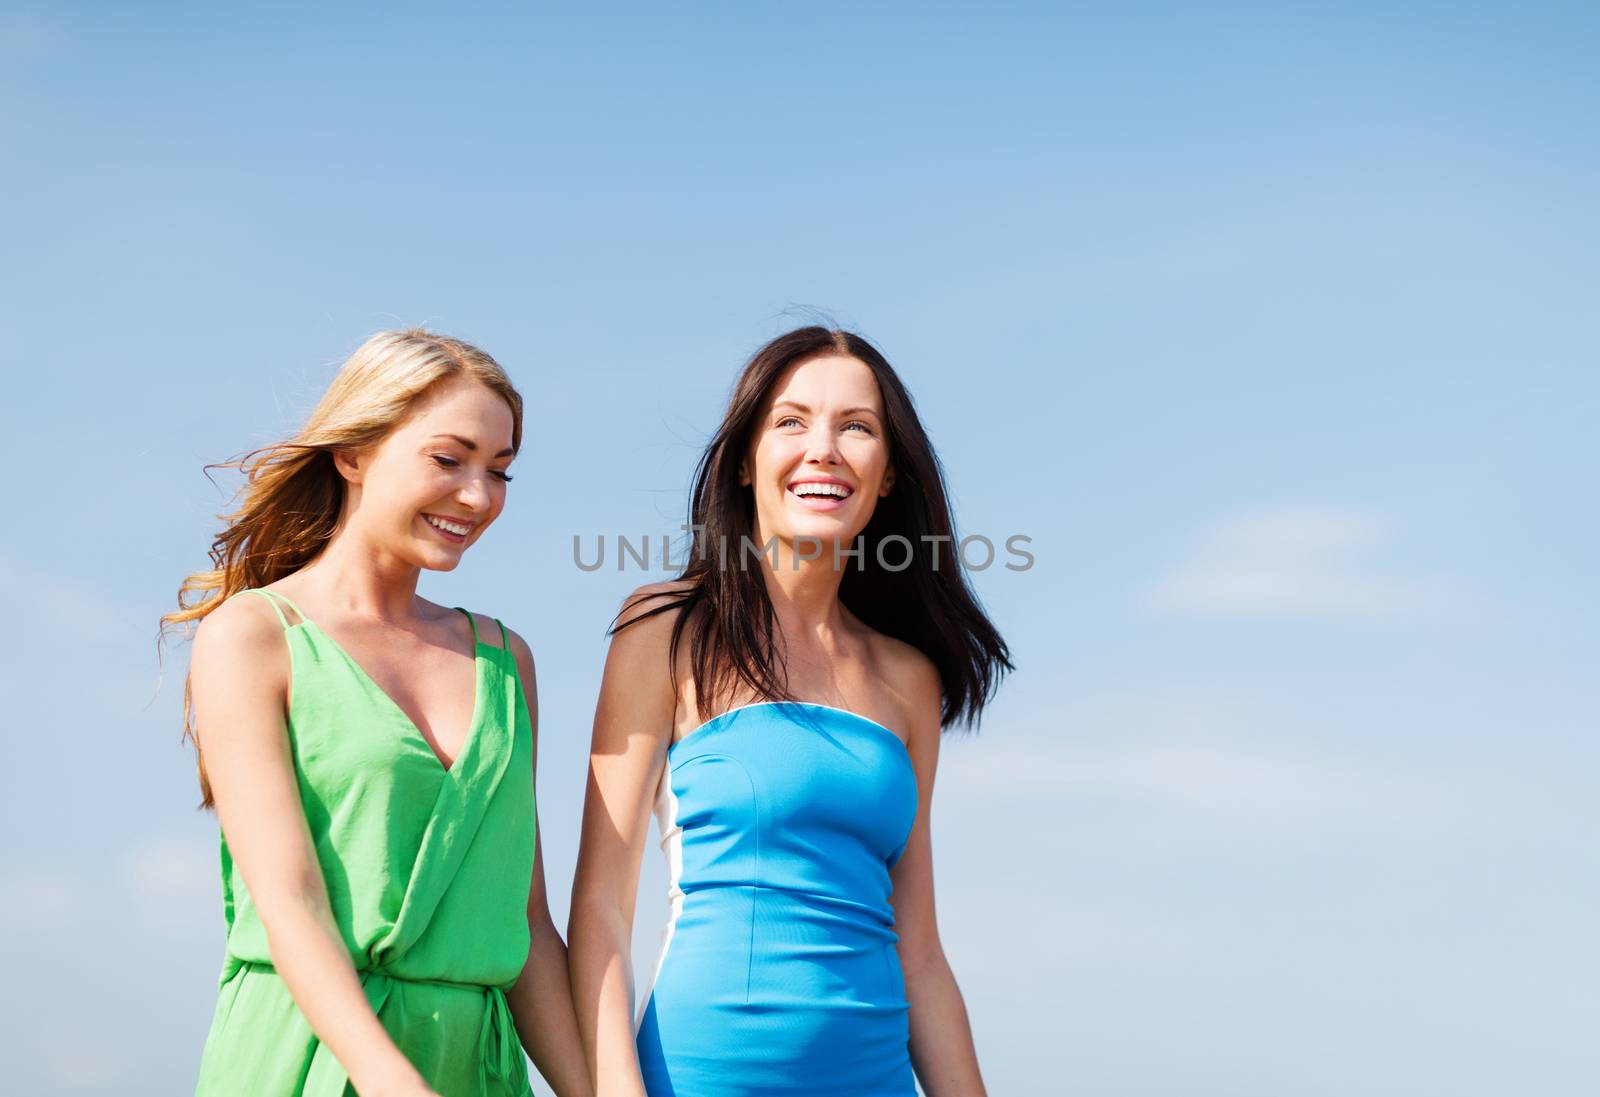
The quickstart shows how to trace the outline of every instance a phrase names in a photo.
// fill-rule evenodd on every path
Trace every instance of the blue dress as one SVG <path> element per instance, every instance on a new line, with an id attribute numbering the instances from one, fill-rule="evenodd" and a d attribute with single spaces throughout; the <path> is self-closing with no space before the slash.
<path id="1" fill-rule="evenodd" d="M 669 871 L 669 915 L 656 965 L 636 1020 L 636 1047 L 649 1097 L 740 1097 L 793 1094 L 863 1097 L 913 1097 L 916 1091 L 908 1050 L 908 1007 L 896 948 L 889 872 L 905 848 L 918 807 L 915 775 L 906 746 L 890 729 L 856 713 L 813 703 L 784 701 L 751 704 L 716 716 L 670 747 L 655 806 Z"/>

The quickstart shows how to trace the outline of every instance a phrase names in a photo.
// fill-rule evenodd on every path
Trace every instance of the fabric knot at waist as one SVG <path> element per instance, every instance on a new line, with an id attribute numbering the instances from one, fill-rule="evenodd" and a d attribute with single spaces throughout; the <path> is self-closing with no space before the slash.
<path id="1" fill-rule="evenodd" d="M 375 1014 L 379 1014 L 397 984 L 428 985 L 480 992 L 484 997 L 478 1041 L 478 1089 L 480 1097 L 516 1097 L 530 1092 L 525 1062 L 512 1013 L 502 987 L 498 985 L 402 976 L 381 968 L 357 968 L 369 1003 Z M 303 1097 L 343 1097 L 348 1075 L 331 1051 L 319 1041 L 302 1093 Z M 273 964 L 242 960 L 239 969 L 277 974 Z"/>

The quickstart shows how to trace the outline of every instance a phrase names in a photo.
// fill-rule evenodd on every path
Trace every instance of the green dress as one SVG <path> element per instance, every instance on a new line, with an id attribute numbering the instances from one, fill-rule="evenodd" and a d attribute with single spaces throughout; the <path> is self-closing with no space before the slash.
<path id="1" fill-rule="evenodd" d="M 340 646 L 280 594 L 250 588 L 273 603 L 283 626 L 292 664 L 287 724 L 300 795 L 335 919 L 373 1010 L 397 1045 L 441 1097 L 524 1097 L 531 1094 L 526 1063 L 505 995 L 525 964 L 530 942 L 526 911 L 536 845 L 531 730 L 514 656 L 504 644 L 499 649 L 480 640 L 474 623 L 476 698 L 471 728 L 458 756 L 447 771 L 413 722 Z M 227 946 L 218 999 L 202 1058 L 196 1097 L 342 1097 L 355 1092 L 342 1065 L 318 1039 L 274 969 L 264 926 L 222 837 L 220 850 Z M 276 598 L 299 616 L 291 625 Z"/>

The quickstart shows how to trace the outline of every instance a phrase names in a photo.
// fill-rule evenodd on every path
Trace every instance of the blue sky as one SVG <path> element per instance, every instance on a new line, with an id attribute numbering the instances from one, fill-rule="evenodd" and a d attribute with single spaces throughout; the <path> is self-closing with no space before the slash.
<path id="1" fill-rule="evenodd" d="M 0 351 L 15 514 L 0 554 L 0 682 L 14 783 L 0 810 L 0 937 L 15 993 L 0 1009 L 12 1086 L 32 1094 L 169 1094 L 191 1087 L 223 957 L 213 817 L 195 812 L 191 762 L 177 738 L 185 648 L 157 667 L 152 626 L 204 553 L 225 500 L 200 467 L 292 431 L 345 355 L 375 329 L 421 322 L 480 343 L 509 367 L 530 402 L 528 433 L 507 513 L 456 574 L 425 578 L 425 594 L 498 614 L 530 639 L 541 671 L 541 821 L 555 912 L 564 924 L 589 729 L 611 610 L 646 575 L 574 568 L 572 536 L 676 534 L 690 472 L 743 358 L 769 336 L 821 312 L 873 338 L 909 383 L 947 469 L 962 532 L 1033 538 L 1034 568 L 972 575 L 1019 665 L 977 736 L 948 742 L 933 809 L 942 933 L 968 1001 L 991 1092 L 1210 1096 L 1571 1093 L 1595 1073 L 1597 858 L 1596 518 L 1586 492 L 1600 374 L 1596 10 L 1577 4 L 984 6 L 732 5 L 574 9 L 276 6 L 270 11 L 18 4 L 0 12 L 0 197 Z M 653 847 L 642 880 L 636 965 L 652 957 L 666 882 Z"/>

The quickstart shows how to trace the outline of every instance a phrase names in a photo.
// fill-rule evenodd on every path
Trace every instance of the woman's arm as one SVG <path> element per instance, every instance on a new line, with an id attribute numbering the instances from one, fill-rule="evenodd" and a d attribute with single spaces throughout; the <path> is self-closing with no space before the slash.
<path id="1" fill-rule="evenodd" d="M 898 948 L 909 1005 L 910 1051 L 916 1075 L 927 1097 L 983 1097 L 985 1093 L 965 1004 L 940 942 L 935 913 L 930 821 L 932 795 L 940 745 L 941 690 L 938 673 L 931 662 L 917 653 L 907 692 L 908 708 L 913 712 L 908 745 L 917 779 L 919 806 L 908 844 L 891 873 L 895 928 L 899 936 Z"/>
<path id="2" fill-rule="evenodd" d="M 668 658 L 673 612 L 646 619 L 612 635 L 594 722 L 591 757 L 569 927 L 572 986 L 587 1067 L 601 1097 L 645 1097 L 636 1051 L 633 1015 L 635 991 L 631 959 L 631 938 L 641 857 L 648 831 L 650 802 L 663 767 L 676 707 Z M 639 596 L 659 591 L 663 584 L 642 587 L 624 606 L 624 622 Z"/>
<path id="3" fill-rule="evenodd" d="M 591 1081 L 583 1065 L 583 1051 L 576 1026 L 569 979 L 567 950 L 550 916 L 544 877 L 541 829 L 536 826 L 535 856 L 527 912 L 531 946 L 523 969 L 507 997 L 523 1046 L 558 1097 L 588 1097 L 592 1094 Z M 532 652 L 521 636 L 508 629 L 510 645 L 517 664 L 533 732 L 534 770 L 537 774 L 538 710 L 535 670 Z"/>
<path id="4" fill-rule="evenodd" d="M 190 675 L 197 742 L 201 748 L 219 819 L 230 852 L 265 926 L 273 964 L 315 1034 L 335 1056 L 362 1097 L 434 1095 L 421 1076 L 384 1030 L 367 998 L 329 904 L 324 878 L 306 822 L 293 765 L 284 714 L 290 684 L 287 654 L 281 627 L 268 607 L 248 598 L 222 605 L 204 619 L 194 639 Z"/>

